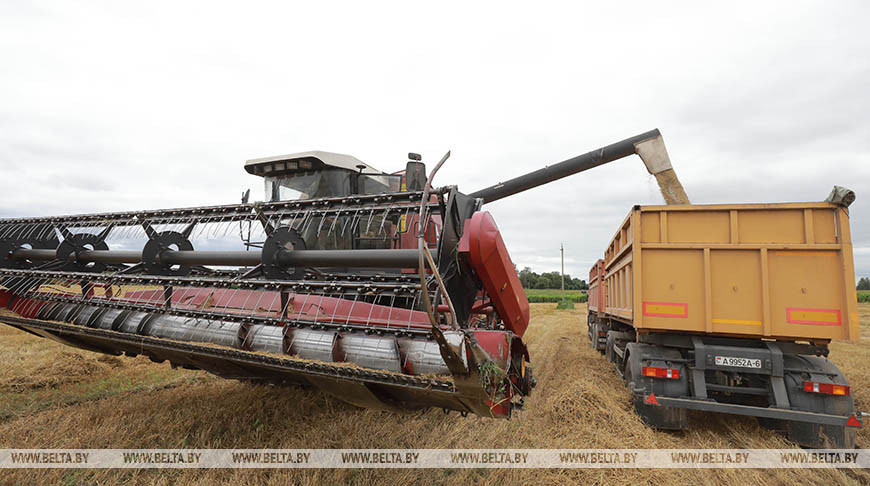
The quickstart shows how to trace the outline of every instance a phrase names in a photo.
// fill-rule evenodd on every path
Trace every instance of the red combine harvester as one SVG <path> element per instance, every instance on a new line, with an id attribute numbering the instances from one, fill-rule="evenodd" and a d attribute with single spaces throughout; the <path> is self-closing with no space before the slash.
<path id="1" fill-rule="evenodd" d="M 404 172 L 385 174 L 350 156 L 323 152 L 310 152 L 248 161 L 246 171 L 264 179 L 267 201 L 232 205 L 0 220 L 0 322 L 72 346 L 106 354 L 146 355 L 153 360 L 238 380 L 312 386 L 357 406 L 391 410 L 411 410 L 432 407 L 507 419 L 536 385 L 522 338 L 529 324 L 529 305 L 496 224 L 482 205 L 632 154 L 640 154 L 651 174 L 667 174 L 671 168 L 658 130 L 654 130 L 467 195 L 452 186 L 434 187 L 433 180 L 446 155 L 428 177 L 419 156 L 412 154 Z"/>

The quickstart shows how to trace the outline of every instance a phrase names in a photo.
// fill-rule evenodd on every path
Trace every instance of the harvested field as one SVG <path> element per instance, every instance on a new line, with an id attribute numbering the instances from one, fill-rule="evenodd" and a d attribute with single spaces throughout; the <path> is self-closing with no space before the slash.
<path id="1" fill-rule="evenodd" d="M 618 375 L 589 344 L 585 334 L 585 304 L 578 304 L 575 310 L 557 312 L 554 304 L 534 304 L 527 338 L 539 383 L 525 410 L 512 421 L 496 421 L 433 410 L 422 414 L 399 415 L 358 409 L 311 391 L 269 387 L 222 380 L 199 371 L 171 370 L 168 364 L 153 364 L 146 358 L 116 358 L 80 351 L 0 325 L 0 448 L 550 448 L 768 448 L 795 447 L 782 437 L 758 426 L 754 419 L 701 413 L 690 415 L 691 429 L 681 433 L 656 432 L 644 426 L 631 410 L 628 393 Z M 0 473 L 0 484 L 320 484 L 432 484 L 506 484 L 597 484 L 630 482 L 634 484 L 868 484 L 868 472 L 810 470 L 312 470 L 8 470 Z M 870 370 L 865 366 L 870 355 L 870 304 L 860 304 L 862 341 L 858 344 L 835 343 L 832 356 L 849 378 L 858 410 L 870 410 Z M 860 430 L 857 445 L 870 444 L 870 432 Z"/>

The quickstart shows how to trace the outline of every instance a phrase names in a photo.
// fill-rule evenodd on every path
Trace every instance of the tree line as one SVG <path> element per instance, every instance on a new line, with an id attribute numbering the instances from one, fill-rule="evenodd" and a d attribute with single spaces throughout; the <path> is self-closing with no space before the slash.
<path id="1" fill-rule="evenodd" d="M 561 274 L 558 272 L 548 272 L 539 274 L 533 271 L 529 267 L 525 267 L 517 272 L 523 287 L 529 289 L 561 289 Z M 588 286 L 585 280 L 576 278 L 572 278 L 569 274 L 565 274 L 565 290 L 588 290 Z"/>
<path id="2" fill-rule="evenodd" d="M 561 277 L 559 272 L 547 272 L 540 274 L 532 271 L 530 267 L 525 267 L 517 272 L 524 288 L 531 289 L 561 289 Z M 569 274 L 565 274 L 565 290 L 588 290 L 588 284 L 584 279 L 572 278 Z M 870 290 L 870 278 L 866 277 L 861 277 L 857 284 L 857 290 Z"/>

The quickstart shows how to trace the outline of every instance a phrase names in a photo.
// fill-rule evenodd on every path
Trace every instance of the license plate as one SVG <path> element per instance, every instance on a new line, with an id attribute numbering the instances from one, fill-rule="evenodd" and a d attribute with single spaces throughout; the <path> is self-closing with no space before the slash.
<path id="1" fill-rule="evenodd" d="M 721 366 L 752 368 L 761 368 L 761 359 L 753 359 L 734 357 L 720 356 L 716 356 L 715 361 L 716 365 Z"/>

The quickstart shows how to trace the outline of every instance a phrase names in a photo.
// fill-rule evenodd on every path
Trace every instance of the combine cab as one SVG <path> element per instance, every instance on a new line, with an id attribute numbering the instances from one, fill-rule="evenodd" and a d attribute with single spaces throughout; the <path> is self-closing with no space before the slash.
<path id="1" fill-rule="evenodd" d="M 492 215 L 480 209 L 484 204 L 634 153 L 652 153 L 655 174 L 671 169 L 658 131 L 652 131 L 466 196 L 454 186 L 433 187 L 433 179 L 445 156 L 428 177 L 419 157 L 412 154 L 404 172 L 385 174 L 348 155 L 313 152 L 248 161 L 246 171 L 264 178 L 267 201 L 232 205 L 0 220 L 0 306 L 0 321 L 25 331 L 83 349 L 110 354 L 147 355 L 153 360 L 238 380 L 312 386 L 357 406 L 390 410 L 411 410 L 432 407 L 507 419 L 536 385 L 522 338 L 529 323 L 529 305 Z"/>

